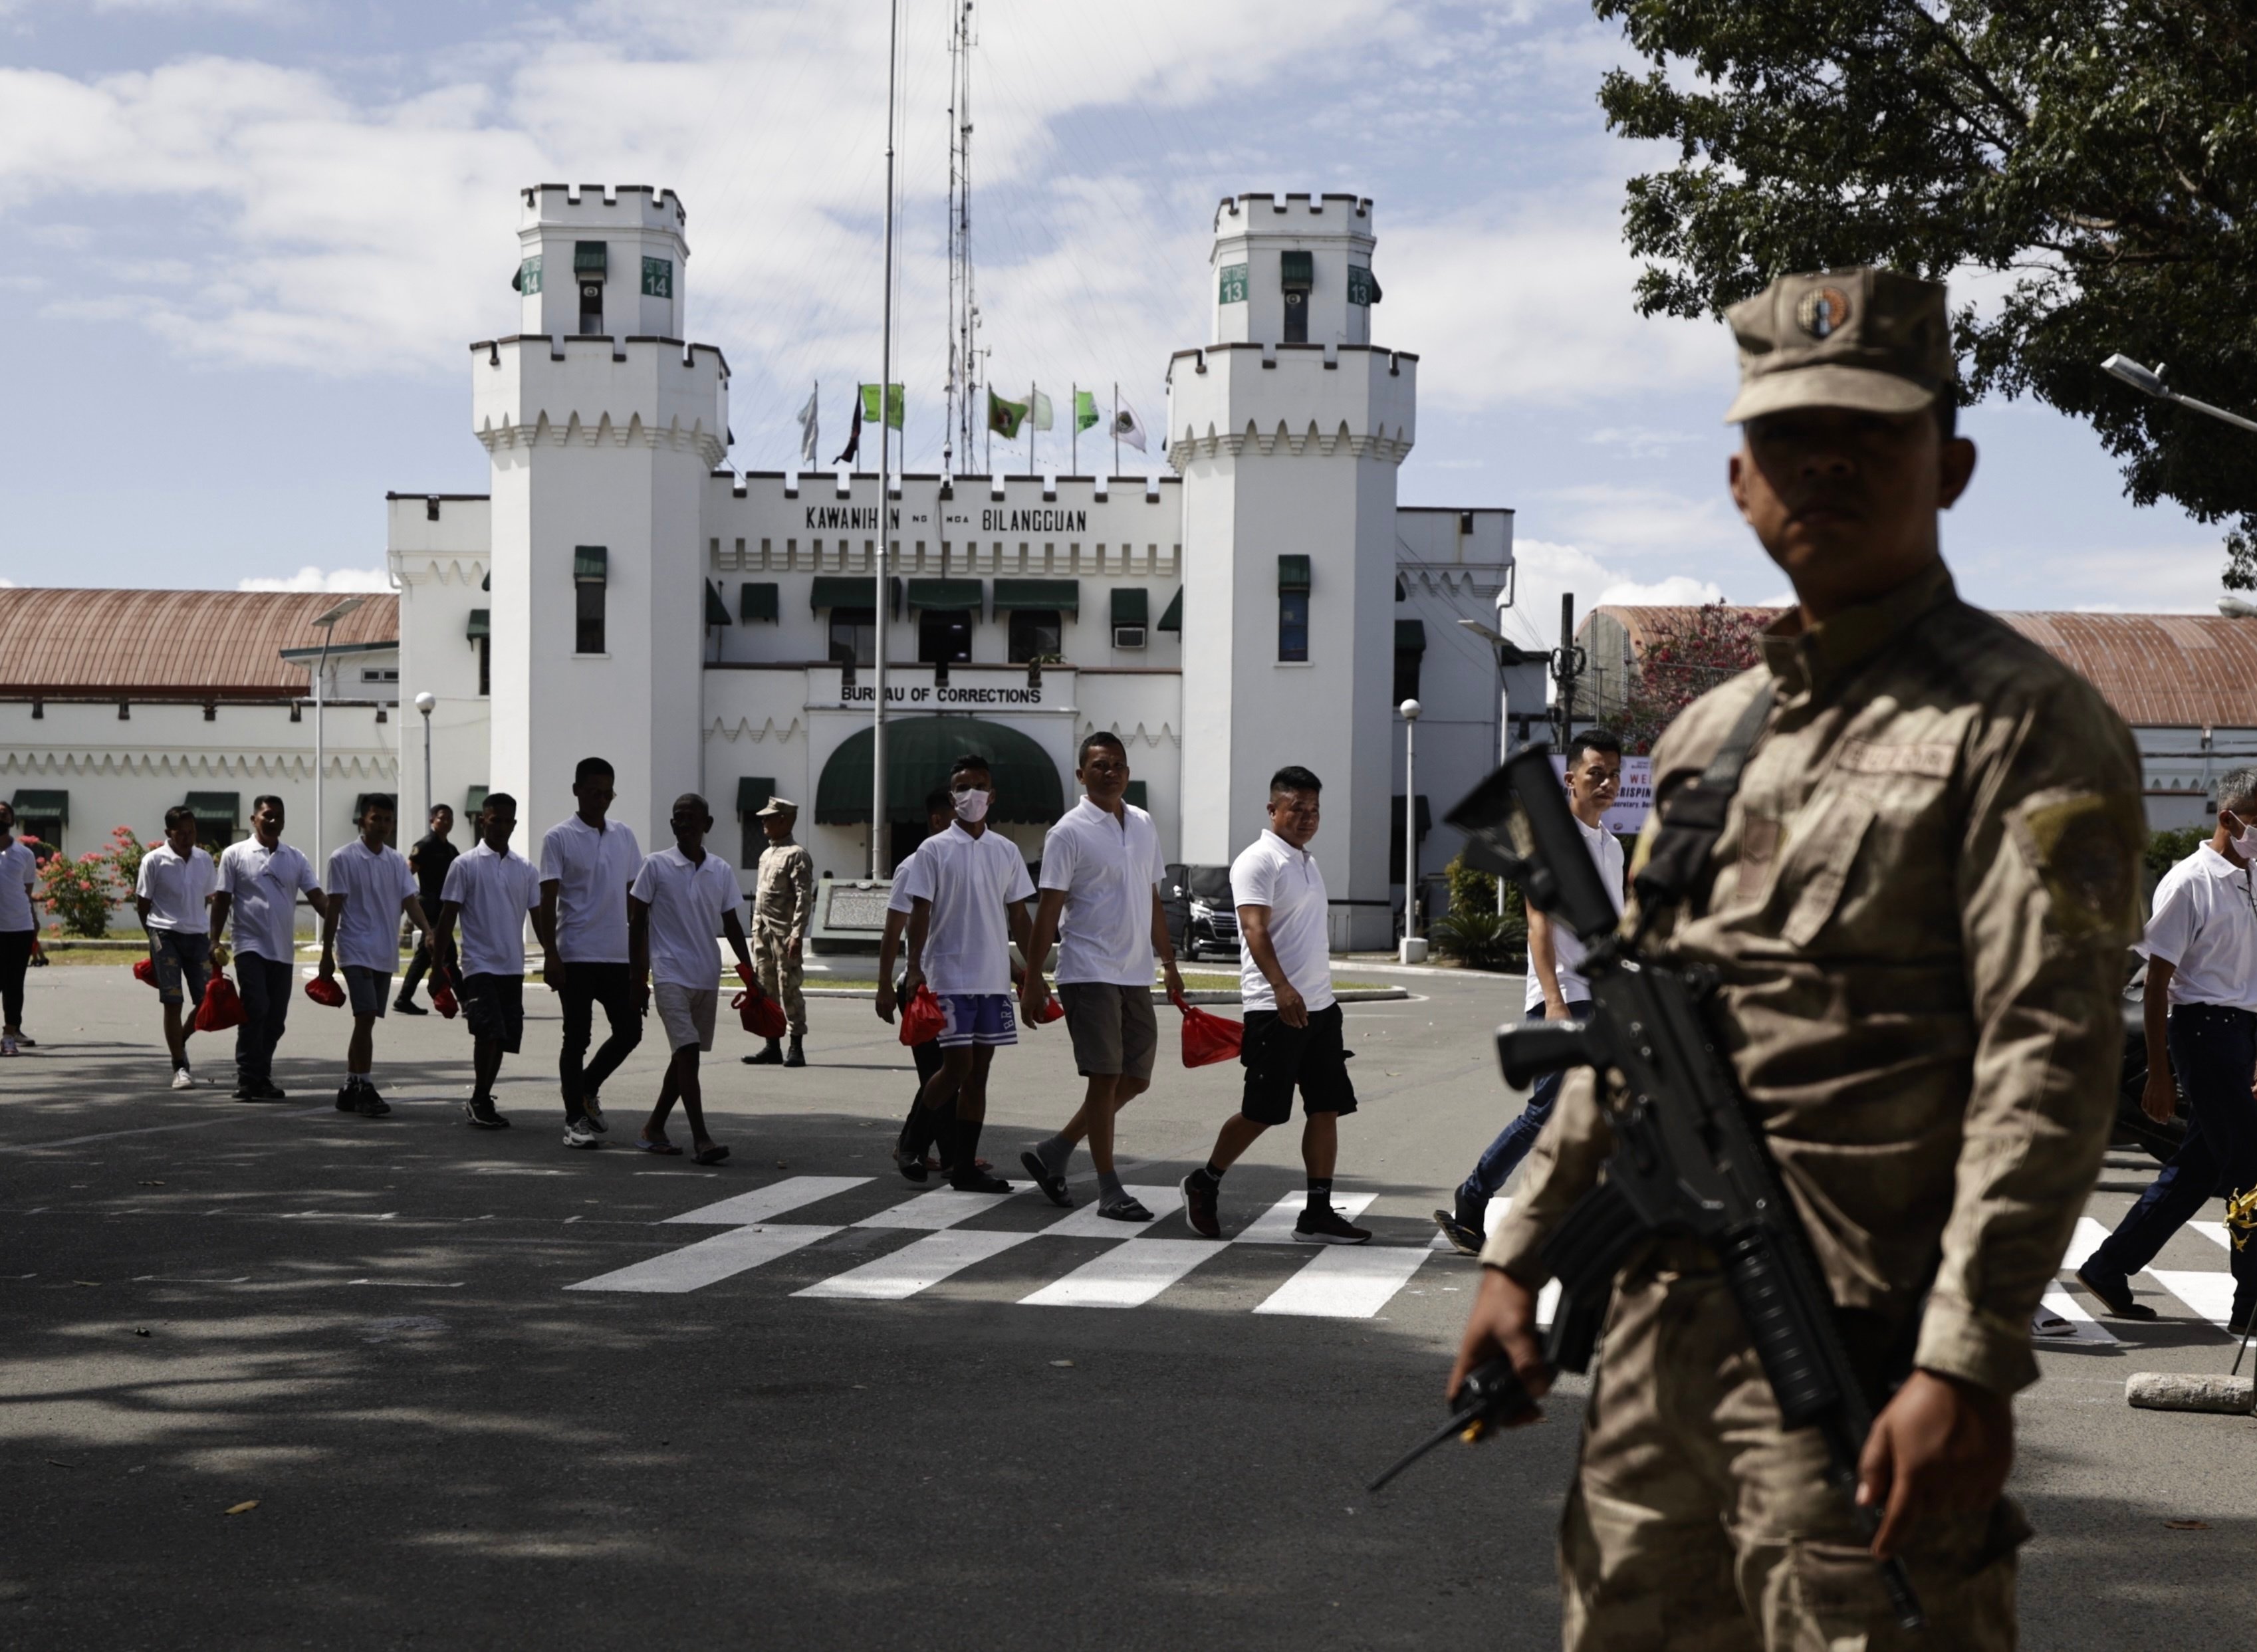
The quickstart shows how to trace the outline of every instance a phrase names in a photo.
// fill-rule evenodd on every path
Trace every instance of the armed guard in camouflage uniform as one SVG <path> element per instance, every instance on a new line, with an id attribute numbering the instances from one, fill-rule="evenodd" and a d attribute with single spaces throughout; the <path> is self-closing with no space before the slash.
<path id="1" fill-rule="evenodd" d="M 791 838 L 798 810 L 796 803 L 773 796 L 756 815 L 769 841 L 760 858 L 753 904 L 754 964 L 762 990 L 782 1003 L 789 1019 L 789 1050 L 770 1038 L 762 1050 L 742 1059 L 748 1064 L 779 1064 L 795 1068 L 804 1066 L 803 1041 L 807 1022 L 803 982 L 804 938 L 811 913 L 814 870 L 810 851 Z"/>

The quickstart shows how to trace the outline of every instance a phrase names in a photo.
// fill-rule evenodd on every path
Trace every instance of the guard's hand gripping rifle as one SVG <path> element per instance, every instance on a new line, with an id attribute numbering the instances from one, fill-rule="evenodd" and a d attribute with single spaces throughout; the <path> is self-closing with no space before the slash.
<path id="1" fill-rule="evenodd" d="M 1617 1273 L 1640 1243 L 1666 1233 L 1702 1240 L 1719 1258 L 1787 1428 L 1816 1428 L 1829 1451 L 1829 1480 L 1843 1491 L 1869 1540 L 1878 1515 L 1854 1503 L 1857 1462 L 1873 1420 L 1802 1228 L 1731 1068 L 1715 1045 L 1706 1016 L 1716 983 L 1707 971 L 1641 957 L 1636 938 L 1618 935 L 1617 913 L 1591 860 L 1542 745 L 1518 752 L 1453 810 L 1447 820 L 1468 833 L 1468 862 L 1519 882 L 1529 903 L 1586 942 L 1593 1009 L 1588 1021 L 1510 1024 L 1496 1034 L 1506 1082 L 1519 1087 L 1542 1073 L 1584 1065 L 1595 1069 L 1616 1145 L 1599 1184 L 1581 1199 L 1542 1246 L 1541 1260 L 1562 1287 L 1544 1353 L 1554 1369 L 1587 1369 Z M 1900 1561 L 1879 1566 L 1897 1620 L 1908 1629 L 1924 1627 L 1921 1609 Z M 1640 874 L 1640 908 L 1649 916 L 1684 891 Z M 1701 859 L 1722 823 L 1719 798 L 1680 798 L 1716 815 L 1699 854 Z M 1667 875 L 1659 852 L 1651 869 Z"/>

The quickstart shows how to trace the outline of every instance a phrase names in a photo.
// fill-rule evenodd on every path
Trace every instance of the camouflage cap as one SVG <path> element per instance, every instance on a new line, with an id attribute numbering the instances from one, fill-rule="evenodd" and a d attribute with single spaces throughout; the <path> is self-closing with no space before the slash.
<path id="1" fill-rule="evenodd" d="M 1881 268 L 1862 267 L 1779 277 L 1760 293 L 1734 306 L 1726 313 L 1739 349 L 1740 388 L 1723 420 L 1730 424 L 1797 407 L 1831 406 L 1903 415 L 1925 409 L 1956 376 L 1944 286 Z"/>

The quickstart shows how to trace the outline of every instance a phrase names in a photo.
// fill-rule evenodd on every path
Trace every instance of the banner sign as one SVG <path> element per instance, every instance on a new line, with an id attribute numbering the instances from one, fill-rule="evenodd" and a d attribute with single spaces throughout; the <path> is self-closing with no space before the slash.
<path id="1" fill-rule="evenodd" d="M 1652 762 L 1649 757 L 1624 758 L 1617 802 L 1603 814 L 1602 822 L 1605 830 L 1618 836 L 1634 837 L 1643 830 L 1652 806 Z M 1560 775 L 1564 789 L 1565 759 L 1555 754 L 1551 760 L 1555 775 Z"/>

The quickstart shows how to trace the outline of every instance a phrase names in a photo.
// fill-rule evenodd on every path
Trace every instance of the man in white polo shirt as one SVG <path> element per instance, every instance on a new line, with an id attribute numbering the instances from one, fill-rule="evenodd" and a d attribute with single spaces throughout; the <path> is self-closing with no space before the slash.
<path id="1" fill-rule="evenodd" d="M 577 811 L 544 834 L 539 858 L 543 899 L 534 921 L 543 951 L 544 982 L 559 998 L 563 1019 L 558 1065 L 569 1145 L 594 1147 L 593 1136 L 608 1129 L 598 1099 L 601 1087 L 637 1045 L 643 1031 L 629 971 L 627 893 L 644 859 L 632 829 L 605 818 L 614 797 L 614 771 L 606 760 L 591 756 L 577 764 L 573 786 Z M 600 1003 L 605 1013 L 608 1037 L 591 1060 L 582 1065 L 592 1036 L 593 1009 Z M 584 1142 L 570 1140 L 575 1125 L 584 1125 Z"/>
<path id="2" fill-rule="evenodd" d="M 1022 1006 L 1030 1025 L 1040 1025 L 1050 996 L 1042 972 L 1053 937 L 1058 941 L 1058 991 L 1086 1095 L 1062 1132 L 1022 1154 L 1022 1163 L 1054 1204 L 1072 1208 L 1065 1176 L 1077 1140 L 1086 1135 L 1099 1185 L 1098 1211 L 1101 1218 L 1147 1223 L 1153 1216 L 1120 1182 L 1114 1166 L 1114 1113 L 1149 1086 L 1158 1041 L 1151 996 L 1152 959 L 1158 952 L 1171 996 L 1183 988 L 1158 893 L 1165 865 L 1156 827 L 1147 811 L 1124 801 L 1129 770 L 1125 745 L 1111 732 L 1097 730 L 1081 741 L 1075 773 L 1086 797 L 1046 835 L 1040 873 L 1040 893 L 1022 992 Z"/>
<path id="3" fill-rule="evenodd" d="M 35 1041 L 25 1036 L 21 1027 L 26 969 L 38 950 L 38 919 L 35 907 L 38 862 L 31 847 L 14 837 L 15 818 L 12 802 L 0 798 L 0 1056 L 16 1056 L 19 1046 L 32 1047 Z"/>
<path id="4" fill-rule="evenodd" d="M 371 1117 L 384 1117 L 391 1112 L 372 1080 L 373 1025 L 386 1013 L 399 959 L 400 917 L 404 912 L 426 945 L 430 925 L 421 903 L 416 880 L 404 857 L 388 843 L 395 821 L 395 804 L 389 795 L 370 794 L 360 800 L 357 837 L 330 854 L 328 868 L 329 904 L 322 924 L 319 977 L 332 981 L 342 964 L 351 1022 L 345 1081 L 336 1095 L 336 1110 Z"/>
<path id="5" fill-rule="evenodd" d="M 672 1055 L 655 1104 L 636 1145 L 646 1152 L 678 1156 L 666 1133 L 666 1121 L 677 1098 L 692 1130 L 694 1161 L 704 1166 L 725 1161 L 730 1149 L 711 1139 L 703 1118 L 699 1055 L 712 1047 L 718 1011 L 719 970 L 714 941 L 725 933 L 748 991 L 759 991 L 738 909 L 741 900 L 734 867 L 703 845 L 713 822 L 706 800 L 693 793 L 675 799 L 669 820 L 676 844 L 645 858 L 629 893 L 631 968 L 638 1011 L 654 1001 Z"/>
<path id="6" fill-rule="evenodd" d="M 2129 1276 L 2147 1267 L 2167 1240 L 2210 1200 L 2257 1187 L 2257 1101 L 2251 1091 L 2257 1067 L 2257 895 L 2251 863 L 2257 860 L 2257 768 L 2243 767 L 2223 776 L 2214 837 L 2168 872 L 2154 891 L 2151 915 L 2139 950 L 2148 958 L 2143 1004 L 2148 1070 L 2142 1110 L 2158 1121 L 2172 1119 L 2183 1097 L 2189 1113 L 2188 1130 L 2177 1152 L 2115 1230 L 2077 1270 L 2077 1277 L 2116 1318 L 2153 1320 L 2157 1312 L 2133 1297 Z M 2257 1304 L 2257 1250 L 2230 1248 L 2234 1289 L 2228 1329 L 2245 1335 Z"/>
<path id="7" fill-rule="evenodd" d="M 894 873 L 881 943 L 875 1009 L 881 1020 L 892 1025 L 900 985 L 893 971 L 914 905 L 909 888 L 915 878 L 904 877 L 905 863 L 927 844 L 952 829 L 956 819 L 953 793 L 944 784 L 929 791 L 925 798 L 925 837 Z M 954 1117 L 952 1102 L 936 1112 L 923 1105 L 923 1090 L 942 1069 L 941 1051 L 936 1039 L 910 1046 L 917 1078 L 909 1107 L 892 1154 L 897 1168 L 907 1180 L 922 1184 L 936 1164 L 928 1161 L 927 1150 L 940 1139 Z M 948 1166 L 940 1162 L 937 1167 L 945 1175 Z"/>
<path id="8" fill-rule="evenodd" d="M 195 1027 L 182 1005 L 200 1006 L 212 970 L 208 907 L 217 873 L 211 856 L 196 843 L 197 823 L 194 812 L 183 804 L 166 810 L 165 841 L 144 854 L 136 875 L 136 911 L 147 935 L 162 1006 L 164 1034 L 173 1070 L 172 1089 L 187 1090 L 195 1086 L 186 1046 Z"/>
<path id="9" fill-rule="evenodd" d="M 517 801 L 506 793 L 492 793 L 474 821 L 478 840 L 471 851 L 456 855 L 446 867 L 435 931 L 426 943 L 442 971 L 450 960 L 453 930 L 459 918 L 462 928 L 461 950 L 455 971 L 462 1007 L 474 1042 L 474 1090 L 464 1107 L 466 1125 L 479 1129 L 507 1128 L 509 1122 L 495 1107 L 493 1091 L 504 1055 L 519 1051 L 523 1028 L 524 930 L 528 914 L 541 903 L 541 879 L 532 865 L 509 848 L 517 823 Z M 567 1136 L 567 1146 L 595 1146 L 597 1138 L 590 1132 L 583 1142 Z"/>
<path id="10" fill-rule="evenodd" d="M 987 758 L 969 752 L 953 762 L 950 780 L 957 821 L 945 833 L 926 841 L 902 868 L 902 882 L 912 900 L 905 991 L 911 995 L 928 981 L 943 1010 L 942 1069 L 923 1091 L 923 1105 L 937 1112 L 953 1100 L 953 1124 L 936 1119 L 952 1189 L 997 1194 L 1012 1190 L 1009 1183 L 979 1168 L 977 1149 L 984 1119 L 987 1077 L 994 1049 L 1017 1042 L 1010 987 L 1012 941 L 1024 950 L 1030 938 L 1023 901 L 1035 891 L 1017 847 L 987 826 L 995 791 Z"/>
<path id="11" fill-rule="evenodd" d="M 216 886 L 210 905 L 209 938 L 217 942 L 232 917 L 234 967 L 244 1018 L 238 1027 L 236 1051 L 237 1082 L 232 1098 L 247 1102 L 272 1102 L 287 1098 L 272 1079 L 272 1058 L 284 1032 L 294 982 L 295 905 L 301 893 L 317 916 L 328 907 L 313 867 L 297 849 L 280 841 L 286 814 L 279 796 L 265 794 L 254 798 L 251 820 L 252 836 L 223 850 L 218 860 Z"/>
<path id="12" fill-rule="evenodd" d="M 1371 1232 L 1348 1224 L 1330 1203 L 1341 1116 L 1356 1111 L 1356 1098 L 1345 1066 L 1342 1013 L 1333 994 L 1329 972 L 1328 897 L 1320 869 L 1306 847 L 1320 828 L 1321 781 L 1305 767 L 1288 765 L 1272 776 L 1267 808 L 1270 826 L 1233 862 L 1230 883 L 1241 924 L 1244 1080 L 1242 1112 L 1225 1121 L 1208 1161 L 1179 1184 L 1187 1221 L 1204 1238 L 1220 1239 L 1219 1187 L 1223 1174 L 1265 1129 L 1291 1121 L 1293 1091 L 1300 1090 L 1305 1114 L 1303 1150 L 1309 1196 L 1292 1232 L 1298 1243 L 1342 1245 L 1368 1243 Z"/>

